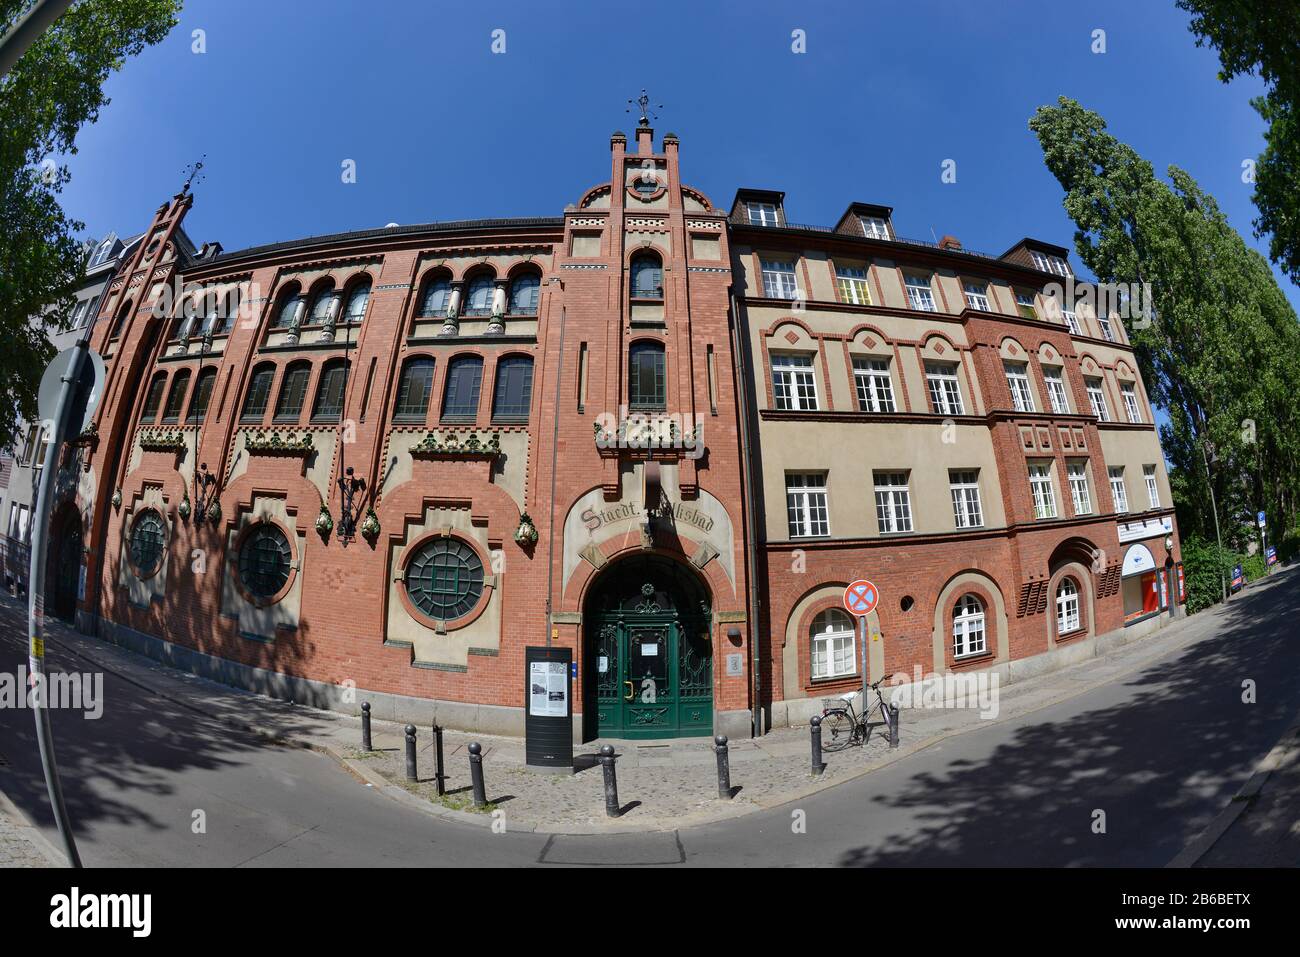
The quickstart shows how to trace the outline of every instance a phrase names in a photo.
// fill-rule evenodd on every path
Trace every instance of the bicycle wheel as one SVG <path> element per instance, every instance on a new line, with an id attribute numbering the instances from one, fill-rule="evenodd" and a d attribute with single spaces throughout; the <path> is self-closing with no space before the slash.
<path id="1" fill-rule="evenodd" d="M 822 751 L 827 752 L 833 752 L 841 750 L 853 743 L 855 721 L 845 709 L 832 709 L 823 714 L 821 723 Z"/>

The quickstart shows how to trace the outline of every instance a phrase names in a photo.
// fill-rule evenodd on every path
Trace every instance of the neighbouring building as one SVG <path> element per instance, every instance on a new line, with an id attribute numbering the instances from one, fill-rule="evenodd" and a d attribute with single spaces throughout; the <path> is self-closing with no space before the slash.
<path id="1" fill-rule="evenodd" d="M 71 594 L 79 628 L 224 681 L 347 711 L 369 699 L 378 715 L 501 733 L 523 733 L 525 647 L 550 643 L 574 650 L 574 738 L 749 734 L 757 709 L 764 725 L 804 719 L 823 697 L 860 683 L 855 638 L 838 598 L 852 577 L 871 577 L 886 597 L 871 619 L 870 674 L 997 667 L 1042 654 L 1066 661 L 1103 633 L 1148 628 L 1168 614 L 1176 545 L 1162 455 L 1122 324 L 1053 309 L 1043 289 L 1068 271 L 1065 250 L 1026 239 L 998 258 L 896 239 L 888 208 L 854 204 L 834 230 L 789 226 L 781 193 L 742 190 L 728 210 L 682 181 L 677 137 L 655 138 L 644 117 L 633 138 L 611 137 L 608 176 L 555 217 L 394 225 L 224 253 L 214 244 L 194 253 L 180 229 L 194 200 L 187 189 L 159 208 L 148 230 L 123 255 L 99 307 L 92 345 L 104 356 L 108 378 L 93 430 L 68 449 L 53 529 L 85 558 L 85 589 Z M 1144 590 L 1153 571 L 1166 590 L 1152 605 Z"/>

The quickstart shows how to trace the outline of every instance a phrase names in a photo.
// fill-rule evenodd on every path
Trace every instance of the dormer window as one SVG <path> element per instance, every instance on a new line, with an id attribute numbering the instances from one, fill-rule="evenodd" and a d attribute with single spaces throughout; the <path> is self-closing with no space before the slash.
<path id="1" fill-rule="evenodd" d="M 869 238 L 887 240 L 891 239 L 887 222 L 884 218 L 869 216 L 862 216 L 860 219 L 864 235 Z"/>
<path id="2" fill-rule="evenodd" d="M 1070 276 L 1069 266 L 1062 257 L 1048 254 L 1039 251 L 1031 250 L 1030 255 L 1035 267 L 1041 271 L 1063 276 Z"/>
<path id="3" fill-rule="evenodd" d="M 763 202 L 746 202 L 749 224 L 760 226 L 778 226 L 777 210 L 775 204 Z"/>

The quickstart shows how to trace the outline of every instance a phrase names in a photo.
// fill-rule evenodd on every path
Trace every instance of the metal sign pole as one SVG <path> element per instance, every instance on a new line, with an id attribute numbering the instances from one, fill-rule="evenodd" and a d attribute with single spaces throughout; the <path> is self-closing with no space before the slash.
<path id="1" fill-rule="evenodd" d="M 861 663 L 863 691 L 863 712 L 864 716 L 868 709 L 868 662 L 866 616 L 858 616 L 861 653 Z"/>

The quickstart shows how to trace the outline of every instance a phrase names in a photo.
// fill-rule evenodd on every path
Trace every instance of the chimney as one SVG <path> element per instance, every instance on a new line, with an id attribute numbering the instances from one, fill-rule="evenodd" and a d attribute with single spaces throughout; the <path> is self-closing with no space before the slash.
<path id="1" fill-rule="evenodd" d="M 653 129 L 648 127 L 638 127 L 636 131 L 637 145 L 637 155 L 644 156 L 648 156 L 653 155 Z"/>
<path id="2" fill-rule="evenodd" d="M 962 243 L 953 235 L 945 234 L 939 242 L 939 248 L 947 250 L 962 250 Z"/>

